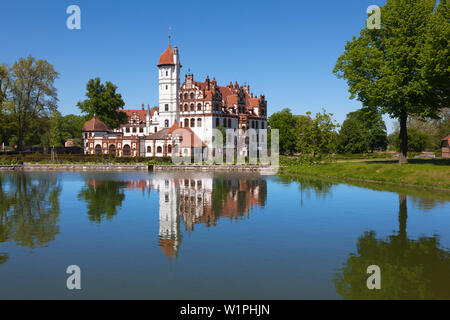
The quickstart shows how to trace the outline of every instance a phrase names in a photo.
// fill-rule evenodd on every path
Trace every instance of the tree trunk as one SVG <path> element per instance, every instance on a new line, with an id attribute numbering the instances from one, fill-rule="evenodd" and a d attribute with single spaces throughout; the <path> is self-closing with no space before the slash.
<path id="1" fill-rule="evenodd" d="M 403 113 L 400 117 L 400 131 L 399 135 L 400 147 L 399 160 L 399 164 L 405 164 L 408 162 L 407 159 L 408 144 L 407 127 L 407 115 Z"/>

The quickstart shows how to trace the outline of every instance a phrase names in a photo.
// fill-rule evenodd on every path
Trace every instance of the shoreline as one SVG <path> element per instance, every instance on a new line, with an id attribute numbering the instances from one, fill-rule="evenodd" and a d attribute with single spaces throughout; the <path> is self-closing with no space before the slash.
<path id="1" fill-rule="evenodd" d="M 194 170 L 201 171 L 222 171 L 245 172 L 255 172 L 265 174 L 269 174 L 274 173 L 274 169 L 266 165 L 194 165 L 178 165 L 126 164 L 50 164 L 28 163 L 23 164 L 11 165 L 0 165 L 0 171 L 92 171 L 122 171 L 129 170 L 152 171 L 190 171 Z"/>
<path id="2" fill-rule="evenodd" d="M 344 183 L 347 181 L 359 182 L 368 183 L 373 183 L 381 185 L 404 187 L 410 188 L 423 189 L 433 191 L 441 191 L 450 193 L 450 189 L 446 188 L 440 188 L 422 185 L 412 184 L 398 183 L 387 181 L 368 179 L 348 177 L 332 176 L 319 174 L 305 173 L 296 173 L 282 172 L 277 175 L 280 176 L 286 176 L 307 177 L 311 177 L 327 179 L 332 179 L 337 181 L 341 181 Z"/>

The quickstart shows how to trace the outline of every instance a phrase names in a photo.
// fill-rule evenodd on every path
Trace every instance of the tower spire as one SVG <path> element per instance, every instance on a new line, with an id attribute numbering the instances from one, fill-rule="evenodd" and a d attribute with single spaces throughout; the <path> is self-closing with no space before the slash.
<path id="1" fill-rule="evenodd" d="M 168 29 L 168 35 L 169 47 L 171 44 L 171 33 L 172 27 L 169 26 Z"/>

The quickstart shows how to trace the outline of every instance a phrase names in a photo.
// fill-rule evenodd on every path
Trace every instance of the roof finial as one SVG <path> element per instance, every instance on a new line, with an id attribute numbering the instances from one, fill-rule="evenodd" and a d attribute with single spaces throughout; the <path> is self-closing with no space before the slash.
<path id="1" fill-rule="evenodd" d="M 169 26 L 168 29 L 168 33 L 169 47 L 171 44 L 171 33 L 172 27 Z"/>

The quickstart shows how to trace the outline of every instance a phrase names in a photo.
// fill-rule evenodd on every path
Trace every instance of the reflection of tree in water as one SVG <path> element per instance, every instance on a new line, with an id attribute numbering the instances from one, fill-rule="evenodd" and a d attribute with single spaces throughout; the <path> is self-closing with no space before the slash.
<path id="1" fill-rule="evenodd" d="M 78 199 L 86 201 L 87 204 L 89 220 L 95 222 L 99 223 L 105 220 L 111 220 L 117 213 L 117 208 L 121 206 L 125 196 L 123 190 L 127 185 L 127 182 L 119 181 L 103 181 L 89 180 L 84 188 L 78 193 Z"/>
<path id="2" fill-rule="evenodd" d="M 8 254 L 6 253 L 0 253 L 0 265 L 5 263 L 9 258 Z"/>
<path id="3" fill-rule="evenodd" d="M 374 231 L 367 232 L 357 240 L 357 254 L 352 253 L 340 271 L 334 278 L 334 282 L 337 293 L 346 299 L 450 299 L 450 252 L 440 248 L 439 236 L 422 237 L 417 240 L 408 239 L 406 231 L 407 211 L 406 196 L 399 194 L 399 232 L 385 240 L 376 239 Z M 381 290 L 369 290 L 366 285 L 366 280 L 370 275 L 366 273 L 367 267 L 371 265 L 378 265 L 381 270 Z"/>
<path id="4" fill-rule="evenodd" d="M 303 201 L 304 197 L 311 198 L 311 193 L 315 194 L 316 198 L 326 198 L 330 194 L 333 183 L 329 181 L 309 177 L 299 176 L 291 176 L 288 175 L 284 176 L 280 176 L 279 178 L 283 183 L 288 184 L 292 182 L 297 182 L 299 186 L 300 192 L 300 205 L 303 205 Z"/>
<path id="5" fill-rule="evenodd" d="M 33 175 L 29 173 L 16 173 L 12 174 L 0 175 L 0 242 L 14 241 L 19 245 L 34 248 L 40 246 L 44 246 L 55 238 L 55 235 L 59 233 L 59 227 L 56 225 L 59 217 L 59 203 L 58 199 L 60 194 L 61 188 L 56 175 L 52 174 L 40 175 L 42 174 Z M 0 261 L 7 261 L 8 255 L 0 254 Z"/>

